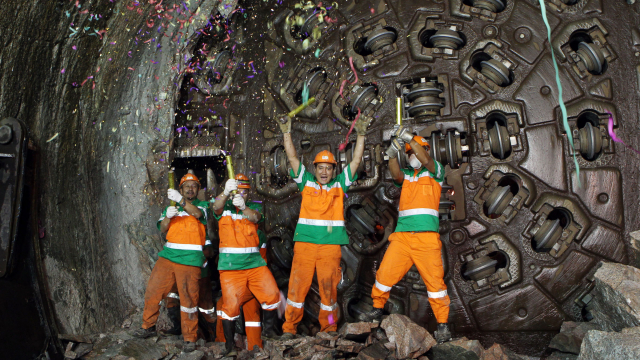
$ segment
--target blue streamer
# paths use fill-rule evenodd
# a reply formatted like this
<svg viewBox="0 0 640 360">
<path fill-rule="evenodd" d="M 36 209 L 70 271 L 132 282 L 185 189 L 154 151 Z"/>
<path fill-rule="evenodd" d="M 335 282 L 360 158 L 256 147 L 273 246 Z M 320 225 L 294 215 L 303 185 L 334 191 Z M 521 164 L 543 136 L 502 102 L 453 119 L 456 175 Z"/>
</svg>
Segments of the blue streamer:
<svg viewBox="0 0 640 360">
<path fill-rule="evenodd" d="M 545 4 L 543 0 L 539 0 L 543 20 L 547 30 L 547 35 L 551 52 L 552 59 L 555 71 L 556 82 L 558 89 L 558 99 L 562 115 L 563 125 L 569 141 L 570 146 L 573 148 L 573 157 L 577 175 L 578 187 L 581 187 L 580 176 L 580 168 L 577 161 L 575 148 L 574 146 L 572 133 L 567 120 L 567 111 L 563 99 L 563 90 L 560 79 L 559 70 L 551 41 L 551 29 L 547 17 Z"/>
</svg>

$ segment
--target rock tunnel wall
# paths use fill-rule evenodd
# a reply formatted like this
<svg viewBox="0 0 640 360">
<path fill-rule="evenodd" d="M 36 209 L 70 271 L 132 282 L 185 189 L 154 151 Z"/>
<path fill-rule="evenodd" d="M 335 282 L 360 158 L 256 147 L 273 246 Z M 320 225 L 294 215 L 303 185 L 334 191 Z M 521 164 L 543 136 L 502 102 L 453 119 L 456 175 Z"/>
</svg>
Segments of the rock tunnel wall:
<svg viewBox="0 0 640 360">
<path fill-rule="evenodd" d="M 305 82 L 320 101 L 295 124 L 293 136 L 306 165 L 317 150 L 330 149 L 344 162 L 350 154 L 336 150 L 356 112 L 373 119 L 361 183 L 347 202 L 361 225 L 349 225 L 352 244 L 342 252 L 347 283 L 340 289 L 342 295 L 355 301 L 341 306 L 345 317 L 368 304 L 358 293 L 367 294 L 384 245 L 371 236 L 367 219 L 379 216 L 376 225 L 393 228 L 397 195 L 386 173 L 381 152 L 394 124 L 394 97 L 403 95 L 406 121 L 414 131 L 443 145 L 437 154 L 447 165 L 448 192 L 441 198 L 442 232 L 454 323 L 458 331 L 494 333 L 527 330 L 531 336 L 503 335 L 503 343 L 535 343 L 536 331 L 556 331 L 563 319 L 575 319 L 572 303 L 589 289 L 587 269 L 601 259 L 628 263 L 634 261 L 627 232 L 638 228 L 638 157 L 602 133 L 601 152 L 588 154 L 595 143 L 585 143 L 579 158 L 586 186 L 578 189 L 570 150 L 559 119 L 551 59 L 536 1 L 507 1 L 505 9 L 493 13 L 468 0 L 337 2 L 328 11 L 324 25 L 309 23 L 309 29 L 321 26 L 321 38 L 304 42 L 299 30 L 285 20 L 289 13 L 304 17 L 292 2 L 247 2 L 233 19 L 234 33 L 209 40 L 213 47 L 231 43 L 237 67 L 228 67 L 220 84 L 203 72 L 185 76 L 185 66 L 191 63 L 195 44 L 211 34 L 198 33 L 217 3 L 213 1 L 103 1 L 95 2 L 5 1 L 0 6 L 1 35 L 0 114 L 25 120 L 39 154 L 42 237 L 49 290 L 62 333 L 88 333 L 114 326 L 143 303 L 145 283 L 163 242 L 154 224 L 165 201 L 166 173 L 170 160 L 192 156 L 199 137 L 173 136 L 176 127 L 198 128 L 194 124 L 216 111 L 221 123 L 211 133 L 216 146 L 232 151 L 238 171 L 248 173 L 260 192 L 254 198 L 267 200 L 267 231 L 279 256 L 276 277 L 286 278 L 286 242 L 294 228 L 299 200 L 279 167 L 281 142 L 273 117 L 299 104 L 298 86 Z M 616 130 L 633 146 L 638 147 L 640 4 L 582 0 L 568 7 L 563 1 L 549 0 L 548 6 L 571 125 L 579 138 L 606 124 L 605 108 L 614 112 Z M 424 285 L 413 271 L 392 294 L 392 311 L 405 312 L 422 326 L 430 323 Z M 557 247 L 542 253 L 531 249 L 535 233 L 544 227 L 549 216 L 566 230 L 551 237 Z M 578 41 L 589 37 L 606 59 L 608 67 L 593 75 L 594 59 L 579 62 Z M 478 281 L 463 276 L 472 264 L 486 266 L 494 262 L 503 264 L 490 278 L 472 274 Z M 528 306 L 512 308 L 495 318 L 496 308 L 534 298 Z M 448 30 L 449 42 L 436 46 L 438 30 Z M 351 56 L 360 81 L 356 83 L 348 60 Z M 482 257 L 490 253 L 503 254 L 496 259 Z"/>
<path fill-rule="evenodd" d="M 179 89 L 176 85 L 180 52 L 186 41 L 208 16 L 200 17 L 199 11 L 210 14 L 214 1 L 189 1 L 189 13 L 172 5 L 162 6 L 174 17 L 175 27 L 160 27 L 169 19 L 156 17 L 153 28 L 149 14 L 156 11 L 156 4 L 118 1 L 3 1 L 0 7 L 0 32 L 3 43 L 0 52 L 0 114 L 17 118 L 27 123 L 39 155 L 40 219 L 45 235 L 42 239 L 50 298 L 53 302 L 61 333 L 89 333 L 117 325 L 138 306 L 142 306 L 146 282 L 162 244 L 154 223 L 161 211 L 163 198 L 157 191 L 166 189 L 166 166 L 163 162 L 172 130 L 174 107 Z M 156 34 L 154 42 L 147 42 L 150 33 Z"/>
</svg>

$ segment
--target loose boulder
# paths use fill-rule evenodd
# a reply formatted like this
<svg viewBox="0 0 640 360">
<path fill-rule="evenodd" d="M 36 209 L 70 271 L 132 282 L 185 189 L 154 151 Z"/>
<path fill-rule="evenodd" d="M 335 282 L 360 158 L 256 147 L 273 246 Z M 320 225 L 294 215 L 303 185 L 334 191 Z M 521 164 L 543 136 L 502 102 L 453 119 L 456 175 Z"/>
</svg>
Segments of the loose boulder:
<svg viewBox="0 0 640 360">
<path fill-rule="evenodd" d="M 564 322 L 559 333 L 552 339 L 549 345 L 550 348 L 558 350 L 561 352 L 579 354 L 581 345 L 584 337 L 589 330 L 602 330 L 597 324 L 590 322 L 584 322 L 580 323 L 572 322 Z"/>
<path fill-rule="evenodd" d="M 392 314 L 382 321 L 380 327 L 384 329 L 389 342 L 384 345 L 391 351 L 395 351 L 395 357 L 399 359 L 416 358 L 425 353 L 436 344 L 435 340 L 426 329 L 416 324 L 406 316 L 398 314 Z"/>
<path fill-rule="evenodd" d="M 624 328 L 631 327 L 640 326 L 640 270 L 630 266 L 614 263 L 601 262 L 601 266 L 596 272 L 594 276 L 595 287 L 592 292 L 593 300 L 589 303 L 588 308 L 593 317 L 593 322 L 599 326 L 603 331 L 619 331 Z"/>
<path fill-rule="evenodd" d="M 478 340 L 470 340 L 463 336 L 463 338 L 437 345 L 432 348 L 430 352 L 430 358 L 433 360 L 477 360 L 484 359 L 484 349 Z M 508 358 L 497 357 L 496 359 L 507 360 Z"/>
<path fill-rule="evenodd" d="M 626 329 L 619 333 L 594 330 L 589 331 L 584 338 L 578 359 L 581 360 L 607 360 L 630 359 L 640 359 L 640 327 L 634 327 L 636 328 Z"/>
</svg>

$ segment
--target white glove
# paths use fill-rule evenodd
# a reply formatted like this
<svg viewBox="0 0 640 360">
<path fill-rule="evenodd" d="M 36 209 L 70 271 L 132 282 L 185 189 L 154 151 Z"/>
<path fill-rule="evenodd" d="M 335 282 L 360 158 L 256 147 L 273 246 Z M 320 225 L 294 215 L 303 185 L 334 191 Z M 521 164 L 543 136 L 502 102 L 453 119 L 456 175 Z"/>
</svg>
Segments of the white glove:
<svg viewBox="0 0 640 360">
<path fill-rule="evenodd" d="M 169 200 L 179 203 L 182 201 L 183 197 L 178 190 L 172 189 L 168 189 L 168 196 Z"/>
<path fill-rule="evenodd" d="M 225 184 L 224 193 L 225 196 L 229 196 L 229 195 L 232 191 L 237 190 L 237 180 L 233 179 L 229 179 Z"/>
<path fill-rule="evenodd" d="M 235 195 L 232 201 L 233 205 L 236 206 L 239 210 L 244 211 L 246 208 L 245 202 L 243 197 L 239 194 L 238 194 L 236 195 Z"/>
<path fill-rule="evenodd" d="M 177 207 L 173 206 L 169 206 L 167 209 L 166 213 L 166 217 L 168 218 L 172 218 L 178 214 L 178 210 Z"/>
<path fill-rule="evenodd" d="M 396 138 L 403 140 L 406 144 L 410 143 L 414 136 L 408 129 L 402 126 L 400 126 L 397 130 L 395 134 Z"/>
</svg>

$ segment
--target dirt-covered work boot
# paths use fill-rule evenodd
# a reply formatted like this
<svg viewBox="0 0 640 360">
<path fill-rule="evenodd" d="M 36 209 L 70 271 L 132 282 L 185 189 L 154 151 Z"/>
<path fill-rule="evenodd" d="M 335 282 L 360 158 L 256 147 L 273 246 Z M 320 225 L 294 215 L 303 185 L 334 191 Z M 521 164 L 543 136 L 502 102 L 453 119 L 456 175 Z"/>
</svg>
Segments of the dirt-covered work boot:
<svg viewBox="0 0 640 360">
<path fill-rule="evenodd" d="M 434 333 L 435 340 L 436 340 L 438 344 L 439 344 L 452 340 L 452 338 L 448 323 L 438 323 L 437 325 L 437 329 Z"/>
<path fill-rule="evenodd" d="M 147 329 L 141 328 L 140 328 L 132 332 L 131 335 L 138 338 L 147 338 L 158 335 L 157 334 L 155 325 Z"/>
<path fill-rule="evenodd" d="M 235 344 L 234 340 L 235 336 L 235 321 L 229 320 L 222 320 L 223 331 L 225 338 L 225 351 L 224 356 L 236 356 L 237 354 L 235 348 Z"/>
<path fill-rule="evenodd" d="M 365 322 L 379 323 L 381 321 L 383 313 L 383 309 L 377 308 L 374 307 L 372 310 L 366 313 L 363 313 L 358 316 L 358 320 Z"/>
</svg>

